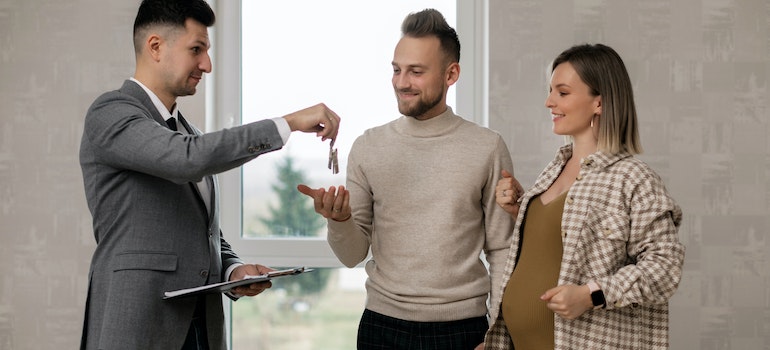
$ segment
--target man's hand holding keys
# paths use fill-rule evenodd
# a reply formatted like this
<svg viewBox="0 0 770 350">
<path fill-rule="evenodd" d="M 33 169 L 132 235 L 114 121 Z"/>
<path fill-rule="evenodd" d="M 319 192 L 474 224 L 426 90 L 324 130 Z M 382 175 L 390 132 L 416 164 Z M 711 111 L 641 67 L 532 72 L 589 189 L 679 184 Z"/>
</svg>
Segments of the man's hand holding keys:
<svg viewBox="0 0 770 350">
<path fill-rule="evenodd" d="M 317 136 L 322 138 L 322 142 L 328 139 L 336 140 L 340 122 L 340 117 L 323 103 L 319 104 L 294 112 L 283 117 L 289 125 L 291 131 L 299 131 L 307 133 L 315 132 Z"/>
</svg>

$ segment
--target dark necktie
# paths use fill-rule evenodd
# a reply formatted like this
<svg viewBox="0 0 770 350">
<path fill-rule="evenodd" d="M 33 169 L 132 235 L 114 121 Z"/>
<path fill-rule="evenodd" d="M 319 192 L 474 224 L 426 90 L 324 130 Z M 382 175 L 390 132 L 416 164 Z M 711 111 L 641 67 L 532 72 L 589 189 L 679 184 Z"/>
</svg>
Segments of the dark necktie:
<svg viewBox="0 0 770 350">
<path fill-rule="evenodd" d="M 166 122 L 168 126 L 171 130 L 175 131 L 179 130 L 177 128 L 176 118 L 172 117 L 167 120 L 166 121 Z"/>
</svg>

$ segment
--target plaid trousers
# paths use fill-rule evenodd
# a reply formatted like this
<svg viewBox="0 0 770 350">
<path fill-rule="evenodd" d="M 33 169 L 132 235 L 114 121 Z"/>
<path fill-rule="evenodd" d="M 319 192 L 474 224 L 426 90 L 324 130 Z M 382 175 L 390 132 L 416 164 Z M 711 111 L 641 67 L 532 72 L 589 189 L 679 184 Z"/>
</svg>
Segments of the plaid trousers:
<svg viewBox="0 0 770 350">
<path fill-rule="evenodd" d="M 489 327 L 487 319 L 483 316 L 455 321 L 437 322 L 418 322 L 402 320 L 384 315 L 365 309 L 359 325 L 357 342 L 359 350 L 472 350 L 483 342 L 485 333 Z"/>
</svg>

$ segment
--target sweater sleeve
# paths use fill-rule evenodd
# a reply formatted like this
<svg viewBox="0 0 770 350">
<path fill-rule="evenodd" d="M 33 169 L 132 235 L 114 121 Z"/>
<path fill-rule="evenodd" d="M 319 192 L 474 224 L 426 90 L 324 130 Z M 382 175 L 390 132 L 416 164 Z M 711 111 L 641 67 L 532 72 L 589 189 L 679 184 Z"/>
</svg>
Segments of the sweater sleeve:
<svg viewBox="0 0 770 350">
<path fill-rule="evenodd" d="M 496 148 L 491 157 L 487 184 L 484 188 L 482 196 L 482 203 L 485 216 L 485 240 L 484 251 L 489 267 L 491 282 L 490 305 L 499 305 L 501 300 L 502 282 L 506 260 L 509 252 L 512 233 L 514 223 L 510 215 L 497 204 L 495 198 L 495 190 L 502 169 L 514 174 L 512 160 L 508 149 L 503 139 L 499 137 Z M 489 309 L 490 320 L 496 320 L 498 308 L 493 307 Z"/>
<path fill-rule="evenodd" d="M 368 255 L 371 242 L 371 237 L 373 217 L 373 208 L 371 191 L 365 176 L 360 166 L 361 159 L 360 155 L 364 154 L 361 150 L 361 143 L 360 139 L 354 142 L 348 157 L 347 176 L 347 185 L 350 195 L 350 205 L 352 209 L 352 218 L 340 223 L 329 218 L 327 226 L 328 230 L 327 241 L 337 258 L 346 266 L 350 268 L 354 267 L 365 259 Z"/>
</svg>

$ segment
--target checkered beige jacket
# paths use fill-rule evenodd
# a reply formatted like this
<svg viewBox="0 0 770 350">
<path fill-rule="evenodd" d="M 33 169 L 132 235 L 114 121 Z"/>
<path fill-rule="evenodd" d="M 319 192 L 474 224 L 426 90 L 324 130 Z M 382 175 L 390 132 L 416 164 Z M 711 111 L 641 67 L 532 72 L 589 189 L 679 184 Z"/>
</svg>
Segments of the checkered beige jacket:
<svg viewBox="0 0 770 350">
<path fill-rule="evenodd" d="M 555 315 L 555 349 L 668 349 L 668 301 L 677 288 L 681 277 L 685 248 L 678 240 L 678 229 L 682 215 L 680 208 L 669 195 L 658 175 L 643 162 L 626 153 L 611 155 L 598 152 L 582 160 L 579 175 L 569 191 L 563 211 L 562 224 L 563 255 L 558 281 L 559 285 L 573 284 L 582 285 L 594 279 L 602 287 L 607 301 L 606 309 L 590 310 L 575 320 L 567 320 Z M 523 197 L 522 208 L 526 208 L 532 197 L 545 191 L 556 179 L 572 153 L 571 144 L 561 148 L 556 157 L 543 171 L 532 188 Z M 498 316 L 486 336 L 485 350 L 514 349 L 501 315 L 498 311 Z M 516 223 L 501 289 L 505 287 L 517 260 L 521 238 L 521 225 L 525 210 L 521 210 Z M 492 306 L 499 311 L 500 304 Z"/>
</svg>

